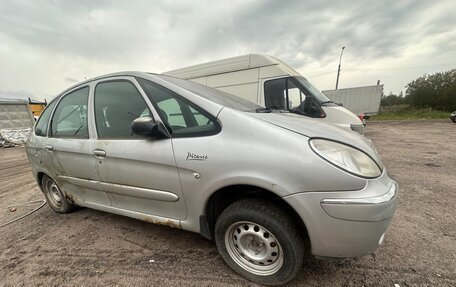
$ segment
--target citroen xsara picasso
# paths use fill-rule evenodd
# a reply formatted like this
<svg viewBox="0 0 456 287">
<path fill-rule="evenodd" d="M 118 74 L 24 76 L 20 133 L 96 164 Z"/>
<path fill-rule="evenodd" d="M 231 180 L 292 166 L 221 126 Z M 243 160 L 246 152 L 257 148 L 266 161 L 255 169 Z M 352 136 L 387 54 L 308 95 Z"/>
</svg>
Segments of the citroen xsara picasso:
<svg viewBox="0 0 456 287">
<path fill-rule="evenodd" d="M 37 122 L 27 144 L 27 153 L 38 183 L 53 211 L 61 213 L 70 212 L 76 206 L 83 206 L 196 232 L 215 241 L 221 256 L 232 269 L 249 280 L 268 285 L 283 284 L 293 279 L 300 269 L 304 254 L 303 240 L 309 239 L 312 254 L 321 257 L 354 257 L 372 253 L 382 241 L 396 208 L 398 186 L 388 175 L 371 141 L 359 134 L 295 114 L 275 113 L 268 109 L 226 93 L 184 80 L 167 76 L 136 72 L 123 72 L 90 79 L 63 92 L 50 103 Z"/>
</svg>

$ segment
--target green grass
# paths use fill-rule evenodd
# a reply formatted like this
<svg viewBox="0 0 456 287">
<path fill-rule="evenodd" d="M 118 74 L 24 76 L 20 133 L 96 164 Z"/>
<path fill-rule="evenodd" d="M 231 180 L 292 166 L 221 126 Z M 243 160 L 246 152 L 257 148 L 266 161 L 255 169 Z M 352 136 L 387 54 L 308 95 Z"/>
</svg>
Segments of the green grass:
<svg viewBox="0 0 456 287">
<path fill-rule="evenodd" d="M 404 110 L 393 112 L 382 112 L 375 116 L 370 117 L 370 120 L 403 120 L 426 119 L 448 119 L 451 113 L 449 112 L 443 111 L 429 110 L 426 109 L 422 110 Z"/>
</svg>

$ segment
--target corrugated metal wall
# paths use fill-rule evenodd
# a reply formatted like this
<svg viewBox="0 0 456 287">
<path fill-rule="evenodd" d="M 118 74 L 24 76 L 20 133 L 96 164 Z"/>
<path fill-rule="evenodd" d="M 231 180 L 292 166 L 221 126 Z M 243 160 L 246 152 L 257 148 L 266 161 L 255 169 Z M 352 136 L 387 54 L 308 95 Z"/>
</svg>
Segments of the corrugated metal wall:
<svg viewBox="0 0 456 287">
<path fill-rule="evenodd" d="M 28 128 L 32 127 L 34 123 L 34 119 L 31 114 L 30 110 L 28 108 L 27 103 L 17 102 L 0 102 L 0 129 L 21 128 Z"/>
<path fill-rule="evenodd" d="M 326 90 L 322 92 L 331 100 L 337 103 L 342 103 L 344 107 L 356 114 L 359 115 L 363 113 L 367 115 L 372 115 L 377 114 L 379 109 L 381 97 L 383 93 L 383 85 L 376 85 L 372 86 L 368 86 L 349 88 L 334 90 Z"/>
</svg>

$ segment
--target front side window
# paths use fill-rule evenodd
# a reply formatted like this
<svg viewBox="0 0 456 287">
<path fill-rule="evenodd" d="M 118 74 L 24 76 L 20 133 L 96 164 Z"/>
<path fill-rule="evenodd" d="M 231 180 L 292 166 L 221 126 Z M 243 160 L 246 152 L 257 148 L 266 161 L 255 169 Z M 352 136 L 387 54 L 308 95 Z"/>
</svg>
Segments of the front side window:
<svg viewBox="0 0 456 287">
<path fill-rule="evenodd" d="M 272 80 L 265 82 L 264 87 L 265 102 L 265 106 L 272 109 L 281 110 L 288 110 L 286 103 L 287 99 L 286 92 L 286 78 L 281 78 L 279 79 Z"/>
<path fill-rule="evenodd" d="M 298 107 L 301 103 L 301 102 L 305 100 L 306 97 L 295 83 L 289 79 L 287 79 L 288 102 L 288 108 L 290 109 Z"/>
<path fill-rule="evenodd" d="M 53 109 L 56 104 L 58 100 L 55 100 L 51 102 L 41 114 L 36 124 L 35 130 L 35 134 L 38 136 L 46 136 L 47 134 L 49 120 Z"/>
<path fill-rule="evenodd" d="M 289 77 L 287 78 L 274 79 L 265 82 L 264 86 L 265 106 L 272 109 L 281 110 L 289 110 L 289 111 L 312 117 L 322 117 L 324 114 L 319 105 L 324 98 L 318 97 L 308 89 L 311 86 L 304 86 L 303 82 L 299 79 L 307 80 L 297 77 L 293 78 Z M 312 85 L 311 88 L 316 90 Z"/>
<path fill-rule="evenodd" d="M 298 107 L 305 99 L 306 95 L 296 84 L 291 78 L 279 78 L 281 79 L 276 79 L 265 82 L 264 86 L 265 102 L 265 106 L 272 109 L 282 110 L 286 110 Z"/>
<path fill-rule="evenodd" d="M 88 138 L 87 109 L 89 91 L 89 87 L 85 87 L 83 88 L 65 95 L 60 101 L 54 113 L 51 123 L 51 136 L 54 137 L 83 138 Z"/>
<path fill-rule="evenodd" d="M 132 82 L 123 80 L 98 83 L 95 89 L 94 105 L 95 117 L 98 138 L 108 138 L 110 139 L 121 138 L 125 139 L 138 138 L 131 130 L 131 124 L 136 118 L 143 117 L 152 117 L 152 114 L 143 98 Z"/>
<path fill-rule="evenodd" d="M 215 118 L 194 104 L 184 98 L 169 90 L 148 80 L 137 78 L 138 81 L 146 93 L 150 100 L 155 106 L 165 124 L 174 137 L 185 137 L 211 135 L 218 133 L 220 131 L 220 127 Z"/>
</svg>

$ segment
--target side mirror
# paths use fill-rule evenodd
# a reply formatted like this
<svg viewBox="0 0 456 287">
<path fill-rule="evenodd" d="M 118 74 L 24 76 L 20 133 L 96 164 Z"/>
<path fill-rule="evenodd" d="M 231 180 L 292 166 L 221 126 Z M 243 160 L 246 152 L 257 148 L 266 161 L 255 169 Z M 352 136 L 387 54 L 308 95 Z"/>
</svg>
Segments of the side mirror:
<svg viewBox="0 0 456 287">
<path fill-rule="evenodd" d="M 134 134 L 144 137 L 160 139 L 165 138 L 169 138 L 168 131 L 167 133 L 166 129 L 163 124 L 159 121 L 155 122 L 152 118 L 148 117 L 140 117 L 138 118 L 137 118 L 132 122 L 131 129 Z"/>
<path fill-rule="evenodd" d="M 313 103 L 313 98 L 309 96 L 307 96 L 300 104 L 299 106 L 293 108 L 292 111 L 295 113 L 302 115 L 309 116 L 309 112 Z"/>
<path fill-rule="evenodd" d="M 323 118 L 327 116 L 321 107 L 315 100 L 313 97 L 307 96 L 305 100 L 301 102 L 301 104 L 297 107 L 293 108 L 291 111 L 295 113 L 314 118 Z"/>
</svg>

